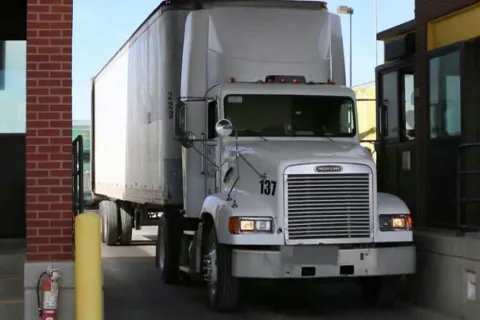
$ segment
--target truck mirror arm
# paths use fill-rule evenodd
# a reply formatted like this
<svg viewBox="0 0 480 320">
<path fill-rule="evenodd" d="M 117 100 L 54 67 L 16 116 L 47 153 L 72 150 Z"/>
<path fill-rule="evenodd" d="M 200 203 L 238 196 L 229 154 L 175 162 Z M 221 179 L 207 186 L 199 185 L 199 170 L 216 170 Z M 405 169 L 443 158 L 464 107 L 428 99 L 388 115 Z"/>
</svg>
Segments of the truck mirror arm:
<svg viewBox="0 0 480 320">
<path fill-rule="evenodd" d="M 261 180 L 266 179 L 267 175 L 266 173 L 262 174 L 239 152 L 239 145 L 238 132 L 238 128 L 234 127 L 235 139 L 235 150 L 237 163 L 239 158 L 245 161 L 246 164 L 258 175 Z M 238 162 L 237 165 L 238 167 Z"/>
<path fill-rule="evenodd" d="M 231 201 L 233 200 L 234 202 L 232 206 L 232 208 L 236 208 L 238 206 L 236 202 L 236 200 L 231 198 L 231 194 L 234 189 L 235 188 L 237 183 L 239 180 L 239 176 L 237 173 L 237 176 L 234 182 L 227 195 L 226 201 Z"/>
<path fill-rule="evenodd" d="M 238 153 L 238 157 L 245 161 L 246 164 L 258 175 L 261 180 L 262 178 L 262 180 L 267 178 L 267 174 L 265 173 L 261 173 L 245 158 L 242 154 Z"/>
</svg>

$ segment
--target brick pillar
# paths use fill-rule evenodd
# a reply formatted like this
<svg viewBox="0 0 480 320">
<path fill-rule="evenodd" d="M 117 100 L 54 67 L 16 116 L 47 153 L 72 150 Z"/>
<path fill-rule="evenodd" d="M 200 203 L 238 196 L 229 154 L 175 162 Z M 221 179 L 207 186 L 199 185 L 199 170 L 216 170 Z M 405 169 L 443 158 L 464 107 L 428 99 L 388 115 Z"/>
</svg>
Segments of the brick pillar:
<svg viewBox="0 0 480 320">
<path fill-rule="evenodd" d="M 72 84 L 72 0 L 28 0 L 27 17 L 27 74 L 26 141 L 26 197 L 27 261 L 59 261 L 72 259 L 72 166 L 71 162 L 72 106 L 71 88 Z"/>
</svg>

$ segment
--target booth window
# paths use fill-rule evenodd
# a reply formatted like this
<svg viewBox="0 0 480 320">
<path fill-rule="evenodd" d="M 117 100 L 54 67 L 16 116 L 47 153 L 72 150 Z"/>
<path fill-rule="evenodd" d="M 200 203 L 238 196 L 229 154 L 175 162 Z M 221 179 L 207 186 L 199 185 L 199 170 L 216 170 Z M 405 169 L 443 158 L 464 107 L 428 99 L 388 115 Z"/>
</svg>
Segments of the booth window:
<svg viewBox="0 0 480 320">
<path fill-rule="evenodd" d="M 429 63 L 430 75 L 430 85 L 429 89 L 430 93 L 429 99 L 430 111 L 430 137 L 433 139 L 458 136 L 461 135 L 461 94 L 460 61 L 460 51 L 454 51 L 438 57 L 432 58 Z"/>
<path fill-rule="evenodd" d="M 5 86 L 5 45 L 5 41 L 0 41 L 0 90 L 4 90 Z"/>
<path fill-rule="evenodd" d="M 385 113 L 382 119 L 382 127 L 387 139 L 397 139 L 399 136 L 399 121 L 398 117 L 399 113 L 398 96 L 398 71 L 393 71 L 384 75 L 382 81 L 383 98 L 382 105 Z"/>
<path fill-rule="evenodd" d="M 0 134 L 24 134 L 26 131 L 26 41 L 22 40 L 0 41 Z"/>
<path fill-rule="evenodd" d="M 404 109 L 404 113 L 405 113 L 403 121 L 403 128 L 406 139 L 411 140 L 415 140 L 415 99 L 414 90 L 415 92 L 414 83 L 414 74 L 404 74 L 403 79 Z"/>
</svg>

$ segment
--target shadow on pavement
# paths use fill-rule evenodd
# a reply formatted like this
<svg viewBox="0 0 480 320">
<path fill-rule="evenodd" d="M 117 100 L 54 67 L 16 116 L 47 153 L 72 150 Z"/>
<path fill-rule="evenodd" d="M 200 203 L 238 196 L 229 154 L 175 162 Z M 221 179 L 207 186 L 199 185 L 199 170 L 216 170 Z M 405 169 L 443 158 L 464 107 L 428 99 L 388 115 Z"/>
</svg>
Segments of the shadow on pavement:
<svg viewBox="0 0 480 320">
<path fill-rule="evenodd" d="M 392 319 L 400 320 L 423 319 L 410 312 L 407 307 L 401 307 L 390 310 L 367 309 L 363 307 L 358 290 L 350 286 L 334 286 L 330 285 L 322 286 L 316 288 L 305 284 L 287 285 L 276 285 L 259 287 L 249 283 L 243 292 L 244 304 L 241 311 L 236 314 L 216 314 L 210 311 L 207 305 L 205 287 L 201 285 L 187 285 L 169 286 L 162 284 L 155 266 L 153 257 L 130 257 L 126 258 L 104 258 L 105 306 L 105 320 L 150 319 L 156 319 L 160 318 L 169 320 L 194 319 L 342 319 L 357 320 L 361 319 L 378 320 Z"/>
<path fill-rule="evenodd" d="M 385 310 L 364 307 L 359 289 L 356 285 L 349 283 L 332 284 L 328 283 L 319 284 L 308 281 L 296 282 L 275 283 L 251 280 L 242 284 L 242 299 L 244 303 L 241 311 L 235 314 L 216 314 L 209 310 L 206 299 L 206 287 L 201 284 L 184 283 L 176 286 L 164 285 L 158 275 L 158 270 L 155 266 L 155 246 L 132 245 L 132 246 L 103 247 L 105 320 L 155 319 L 171 320 L 192 319 L 277 319 L 281 320 L 298 319 L 351 320 L 415 320 L 441 320 L 438 316 L 429 316 L 424 313 L 419 313 L 417 309 L 401 305 L 393 309 Z M 138 241 L 152 240 L 154 236 L 146 238 L 144 233 Z"/>
</svg>

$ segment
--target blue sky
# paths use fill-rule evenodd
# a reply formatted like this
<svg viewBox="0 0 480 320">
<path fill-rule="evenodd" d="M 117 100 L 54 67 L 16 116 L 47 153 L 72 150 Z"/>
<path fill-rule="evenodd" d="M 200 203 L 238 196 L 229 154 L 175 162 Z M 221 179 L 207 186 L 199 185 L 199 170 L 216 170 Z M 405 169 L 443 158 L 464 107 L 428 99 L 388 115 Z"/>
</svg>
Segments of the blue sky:
<svg viewBox="0 0 480 320">
<path fill-rule="evenodd" d="M 73 119 L 90 119 L 90 82 L 93 77 L 128 38 L 138 26 L 159 4 L 161 0 L 143 0 L 136 2 L 129 0 L 83 0 L 75 2 L 74 11 L 73 56 Z M 375 35 L 374 0 L 332 0 L 328 2 L 329 10 L 335 12 L 338 5 L 347 5 L 354 8 L 353 23 L 353 60 L 353 85 L 374 80 L 375 54 Z M 414 0 L 377 0 L 378 24 L 378 32 L 414 18 Z M 345 16 L 343 20 L 343 29 L 347 76 L 347 84 L 349 77 L 348 73 L 349 53 L 349 19 Z M 379 41 L 378 46 L 378 60 L 379 64 L 383 62 L 383 46 Z"/>
</svg>

